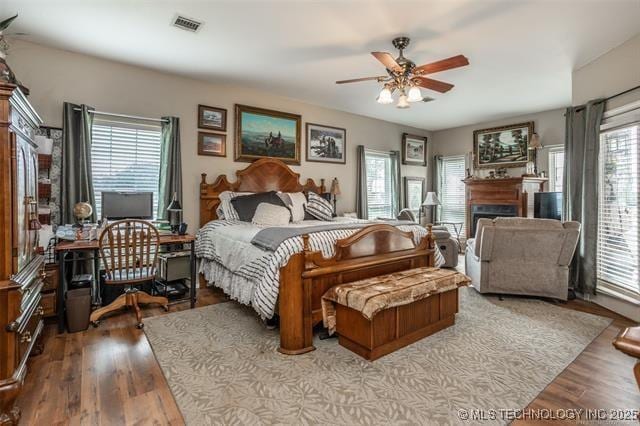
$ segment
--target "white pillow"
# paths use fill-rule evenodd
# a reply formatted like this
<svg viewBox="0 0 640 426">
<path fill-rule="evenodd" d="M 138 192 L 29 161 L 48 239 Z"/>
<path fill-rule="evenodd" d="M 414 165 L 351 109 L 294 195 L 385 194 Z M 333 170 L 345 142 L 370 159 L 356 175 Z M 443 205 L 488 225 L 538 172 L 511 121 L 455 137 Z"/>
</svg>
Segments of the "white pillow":
<svg viewBox="0 0 640 426">
<path fill-rule="evenodd" d="M 249 192 L 242 192 L 224 191 L 220 193 L 218 197 L 220 201 L 219 210 L 220 208 L 223 214 L 223 218 L 227 220 L 239 220 L 239 216 L 237 212 L 231 203 L 231 200 L 236 197 L 244 195 L 249 195 L 254 194 Z"/>
<path fill-rule="evenodd" d="M 290 212 L 288 208 L 268 203 L 260 203 L 257 208 L 252 219 L 252 224 L 259 226 L 286 226 L 289 222 L 290 216 Z"/>
<path fill-rule="evenodd" d="M 291 212 L 291 218 L 293 223 L 297 223 L 303 221 L 305 216 L 305 208 L 307 201 L 304 193 L 300 192 L 294 193 L 277 193 Z"/>
</svg>

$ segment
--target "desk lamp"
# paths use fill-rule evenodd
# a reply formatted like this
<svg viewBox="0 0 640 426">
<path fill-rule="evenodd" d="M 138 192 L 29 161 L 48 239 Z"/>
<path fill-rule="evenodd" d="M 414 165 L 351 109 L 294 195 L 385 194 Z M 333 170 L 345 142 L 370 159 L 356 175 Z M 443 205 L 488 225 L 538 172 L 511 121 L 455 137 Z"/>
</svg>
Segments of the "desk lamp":
<svg viewBox="0 0 640 426">
<path fill-rule="evenodd" d="M 425 199 L 424 200 L 420 207 L 419 214 L 420 212 L 419 218 L 419 222 L 420 226 L 422 224 L 421 220 L 421 216 L 423 208 L 426 207 L 430 208 L 441 204 L 435 192 L 428 192 Z"/>
<path fill-rule="evenodd" d="M 174 192 L 173 199 L 170 204 L 167 208 L 169 215 L 169 220 L 171 232 L 175 234 L 179 232 L 180 227 L 182 220 L 182 208 L 180 203 L 177 198 L 177 192 Z"/>
</svg>

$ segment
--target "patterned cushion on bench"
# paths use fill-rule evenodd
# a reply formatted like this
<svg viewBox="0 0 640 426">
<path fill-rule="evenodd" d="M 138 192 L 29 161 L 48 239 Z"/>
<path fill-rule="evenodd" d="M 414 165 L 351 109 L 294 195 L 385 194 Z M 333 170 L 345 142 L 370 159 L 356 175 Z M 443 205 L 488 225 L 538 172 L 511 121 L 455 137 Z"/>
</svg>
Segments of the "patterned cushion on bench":
<svg viewBox="0 0 640 426">
<path fill-rule="evenodd" d="M 405 305 L 428 297 L 432 295 L 452 290 L 469 284 L 470 280 L 467 276 L 454 270 L 441 269 L 433 267 L 421 267 L 334 286 L 323 295 L 322 300 L 323 322 L 331 335 L 335 330 L 336 320 L 334 303 L 338 303 L 358 311 L 362 313 L 364 317 L 370 320 L 380 311 L 390 308 Z"/>
</svg>

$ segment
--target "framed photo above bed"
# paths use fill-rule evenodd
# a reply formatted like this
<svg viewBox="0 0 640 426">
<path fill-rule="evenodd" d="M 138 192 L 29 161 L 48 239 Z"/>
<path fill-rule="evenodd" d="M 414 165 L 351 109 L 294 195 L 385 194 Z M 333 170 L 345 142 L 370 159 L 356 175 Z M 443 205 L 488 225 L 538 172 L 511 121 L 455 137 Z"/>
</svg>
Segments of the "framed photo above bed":
<svg viewBox="0 0 640 426">
<path fill-rule="evenodd" d="M 198 155 L 216 156 L 221 157 L 226 157 L 226 135 L 214 133 L 206 132 L 198 132 Z"/>
<path fill-rule="evenodd" d="M 525 166 L 530 159 L 531 152 L 528 148 L 530 138 L 534 131 L 534 122 L 527 122 L 512 125 L 476 130 L 473 133 L 474 164 L 476 168 L 520 167 Z"/>
<path fill-rule="evenodd" d="M 222 108 L 213 107 L 202 105 L 198 105 L 198 127 L 204 129 L 220 131 L 225 133 L 227 126 L 227 110 Z"/>
<path fill-rule="evenodd" d="M 267 157 L 277 159 L 289 164 L 300 165 L 301 125 L 301 115 L 236 104 L 235 109 L 235 161 L 241 161 L 252 162 L 258 159 Z"/>
<path fill-rule="evenodd" d="M 422 203 L 426 195 L 426 179 L 421 177 L 404 177 L 404 207 L 410 209 L 416 214 L 419 212 Z"/>
<path fill-rule="evenodd" d="M 342 164 L 346 164 L 346 129 L 310 123 L 306 123 L 306 161 L 317 162 Z"/>
<path fill-rule="evenodd" d="M 427 138 L 425 137 L 413 135 L 407 133 L 403 133 L 402 138 L 402 164 L 409 165 L 426 166 L 427 144 Z"/>
</svg>

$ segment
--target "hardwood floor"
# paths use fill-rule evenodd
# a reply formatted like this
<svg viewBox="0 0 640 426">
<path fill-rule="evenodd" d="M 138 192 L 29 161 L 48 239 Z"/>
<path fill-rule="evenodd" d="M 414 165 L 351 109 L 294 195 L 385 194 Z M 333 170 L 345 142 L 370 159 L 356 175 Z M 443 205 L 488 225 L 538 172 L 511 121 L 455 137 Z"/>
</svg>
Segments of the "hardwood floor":
<svg viewBox="0 0 640 426">
<path fill-rule="evenodd" d="M 22 410 L 21 425 L 96 424 L 183 424 L 182 418 L 158 364 L 143 332 L 135 327 L 135 315 L 127 311 L 104 319 L 99 328 L 78 333 L 57 335 L 54 325 L 46 327 L 44 352 L 30 360 L 30 373 L 27 377 L 24 391 L 18 402 Z M 614 322 L 599 336 L 528 406 L 532 409 L 545 408 L 552 410 L 561 409 L 640 409 L 640 394 L 633 378 L 633 359 L 615 350 L 611 343 L 620 328 L 632 323 L 594 304 L 581 301 L 573 301 L 559 306 L 615 318 Z M 225 301 L 225 295 L 209 289 L 199 289 L 198 307 Z M 166 314 L 161 308 L 147 308 L 143 310 L 145 317 Z M 188 303 L 171 306 L 170 312 L 188 308 Z M 513 423 L 520 425 L 539 423 L 530 421 L 520 421 Z"/>
</svg>

